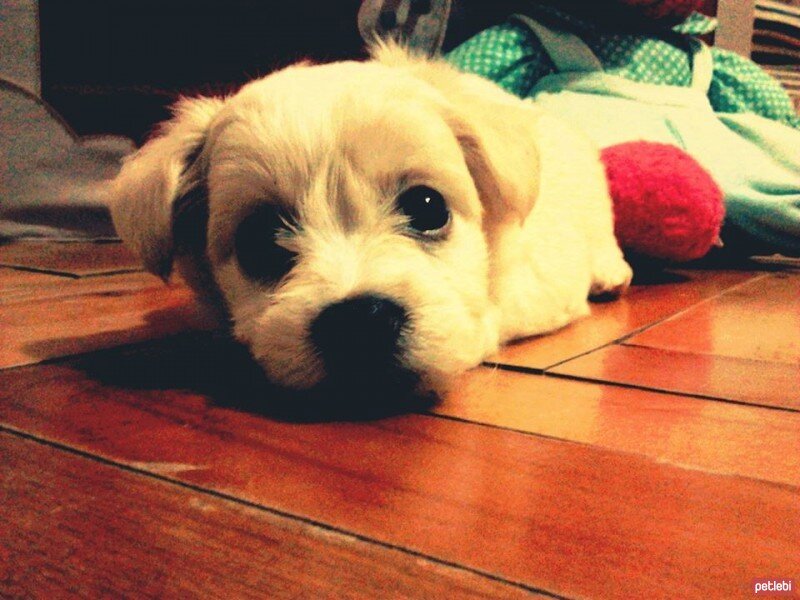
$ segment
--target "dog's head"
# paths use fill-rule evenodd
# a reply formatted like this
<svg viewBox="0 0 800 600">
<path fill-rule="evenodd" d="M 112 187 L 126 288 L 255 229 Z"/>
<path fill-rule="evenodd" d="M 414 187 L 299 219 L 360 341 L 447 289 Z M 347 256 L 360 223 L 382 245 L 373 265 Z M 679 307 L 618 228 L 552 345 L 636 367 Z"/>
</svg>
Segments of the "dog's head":
<svg viewBox="0 0 800 600">
<path fill-rule="evenodd" d="M 171 122 L 127 162 L 114 184 L 113 218 L 122 237 L 142 258 L 147 268 L 166 278 L 177 255 L 204 263 L 223 299 L 237 338 L 245 343 L 273 381 L 292 388 L 311 388 L 324 380 L 419 381 L 437 387 L 451 375 L 475 365 L 497 346 L 498 330 L 491 289 L 491 249 L 494 232 L 505 223 L 523 221 L 537 196 L 537 158 L 529 131 L 531 113 L 490 83 L 459 73 L 443 63 L 415 58 L 397 47 L 381 47 L 371 61 L 293 66 L 247 85 L 229 99 L 197 99 L 181 101 Z"/>
</svg>

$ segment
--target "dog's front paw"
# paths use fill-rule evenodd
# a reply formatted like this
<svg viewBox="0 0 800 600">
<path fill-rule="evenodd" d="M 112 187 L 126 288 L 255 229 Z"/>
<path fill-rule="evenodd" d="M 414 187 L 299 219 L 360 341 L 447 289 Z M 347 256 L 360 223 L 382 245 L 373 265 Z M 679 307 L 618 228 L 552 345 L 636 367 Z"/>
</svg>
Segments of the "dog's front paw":
<svg viewBox="0 0 800 600">
<path fill-rule="evenodd" d="M 628 288 L 632 279 L 633 273 L 631 268 L 621 255 L 616 254 L 595 262 L 592 285 L 590 289 L 590 296 L 594 299 L 615 299 L 622 295 Z"/>
</svg>

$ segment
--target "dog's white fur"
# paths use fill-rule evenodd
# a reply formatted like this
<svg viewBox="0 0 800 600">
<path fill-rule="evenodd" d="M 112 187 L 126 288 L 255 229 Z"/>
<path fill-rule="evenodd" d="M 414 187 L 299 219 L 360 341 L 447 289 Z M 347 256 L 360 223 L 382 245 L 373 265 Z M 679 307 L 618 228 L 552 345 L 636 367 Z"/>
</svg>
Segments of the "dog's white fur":
<svg viewBox="0 0 800 600">
<path fill-rule="evenodd" d="M 478 77 L 460 73 L 443 62 L 418 58 L 391 44 L 377 48 L 372 61 L 293 66 L 253 82 L 228 99 L 196 99 L 180 102 L 173 120 L 125 164 L 114 183 L 112 213 L 119 233 L 153 272 L 168 274 L 173 259 L 201 295 L 209 289 L 209 273 L 222 295 L 235 332 L 274 381 L 293 388 L 311 388 L 325 377 L 324 367 L 307 338 L 309 324 L 328 304 L 366 292 L 394 299 L 411 312 L 411 331 L 404 339 L 401 362 L 437 388 L 454 374 L 476 365 L 506 340 L 553 331 L 588 313 L 587 295 L 625 290 L 632 275 L 614 239 L 610 198 L 598 152 L 585 137 L 564 123 Z M 286 243 L 298 258 L 289 276 L 274 286 L 253 282 L 241 272 L 232 246 L 236 227 L 254 205 L 272 201 L 295 209 L 300 225 Z M 405 234 L 403 217 L 394 210 L 394 200 L 402 190 L 421 183 L 444 195 L 453 216 L 448 236 L 439 242 L 423 242 Z M 208 239 L 204 257 L 176 253 L 172 237 L 173 202 L 202 181 L 208 191 Z"/>
</svg>

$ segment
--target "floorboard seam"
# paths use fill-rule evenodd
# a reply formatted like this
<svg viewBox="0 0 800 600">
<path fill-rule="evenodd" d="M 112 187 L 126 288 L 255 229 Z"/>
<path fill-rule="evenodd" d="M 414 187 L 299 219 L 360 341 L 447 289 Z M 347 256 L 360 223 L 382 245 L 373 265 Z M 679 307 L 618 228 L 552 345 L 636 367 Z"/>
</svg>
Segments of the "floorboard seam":
<svg viewBox="0 0 800 600">
<path fill-rule="evenodd" d="M 800 369 L 800 365 L 784 360 L 769 360 L 761 358 L 752 358 L 727 354 L 716 354 L 709 352 L 687 351 L 687 350 L 636 343 L 624 342 L 616 345 L 633 348 L 673 353 L 694 356 L 699 356 L 719 358 L 724 360 L 727 359 L 734 361 L 741 361 L 747 363 L 754 363 L 766 365 L 774 365 L 794 367 Z"/>
<path fill-rule="evenodd" d="M 558 600 L 570 600 L 570 598 L 478 569 L 436 557 L 398 545 L 382 541 L 316 520 L 291 513 L 218 491 L 198 486 L 112 460 L 63 443 L 41 437 L 0 423 L 0 431 L 47 446 L 109 466 L 118 468 L 124 471 L 227 501 L 311 526 L 365 543 L 396 551 L 440 565 L 476 575 L 496 582 L 539 594 Z"/>
<path fill-rule="evenodd" d="M 31 273 L 44 274 L 70 279 L 79 279 L 80 276 L 67 272 L 50 269 L 31 267 L 15 264 L 0 262 L 0 267 Z"/>
<path fill-rule="evenodd" d="M 732 399 L 700 393 L 679 391 L 650 387 L 640 384 L 620 382 L 600 379 L 572 374 L 552 372 L 544 372 L 544 376 L 556 378 L 627 388 L 667 395 L 680 396 L 724 403 L 761 409 L 793 413 L 800 413 L 800 409 L 765 404 Z"/>
</svg>

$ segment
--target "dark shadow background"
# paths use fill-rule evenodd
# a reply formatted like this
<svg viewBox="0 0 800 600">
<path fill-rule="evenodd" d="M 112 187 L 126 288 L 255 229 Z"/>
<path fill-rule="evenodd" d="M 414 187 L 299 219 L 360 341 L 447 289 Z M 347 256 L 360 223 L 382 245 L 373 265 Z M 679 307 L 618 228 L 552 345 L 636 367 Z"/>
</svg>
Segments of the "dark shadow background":
<svg viewBox="0 0 800 600">
<path fill-rule="evenodd" d="M 304 58 L 319 62 L 364 57 L 364 44 L 356 28 L 360 0 L 39 0 L 43 96 L 80 135 L 107 133 L 125 135 L 140 143 L 154 125 L 168 117 L 167 106 L 181 94 L 221 93 L 237 89 L 242 83 Z M 613 0 L 453 0 L 443 51 L 448 51 L 479 31 L 537 3 L 546 3 L 587 15 L 590 21 L 606 20 L 616 28 L 621 27 L 630 12 L 616 6 Z M 714 15 L 716 0 L 705 0 L 703 11 Z M 642 22 L 633 10 L 631 14 L 639 29 Z"/>
<path fill-rule="evenodd" d="M 168 117 L 167 107 L 182 94 L 213 94 L 236 90 L 242 83 L 304 58 L 319 62 L 364 57 L 364 45 L 356 28 L 360 0 L 69 0 L 40 0 L 41 63 L 43 96 L 80 135 L 107 133 L 126 135 L 140 144 L 154 124 Z M 513 1 L 461 0 L 454 5 L 445 46 L 449 49 L 510 12 Z"/>
<path fill-rule="evenodd" d="M 196 331 L 176 335 L 160 340 L 107 349 L 67 359 L 68 366 L 88 375 L 91 379 L 112 387 L 130 390 L 170 391 L 183 390 L 206 397 L 214 405 L 266 416 L 280 421 L 311 423 L 343 421 L 370 421 L 413 412 L 425 412 L 435 405 L 439 398 L 431 394 L 420 395 L 409 390 L 401 392 L 390 386 L 360 388 L 351 386 L 346 389 L 326 386 L 307 392 L 295 392 L 280 388 L 267 381 L 263 371 L 252 359 L 248 350 L 223 333 Z"/>
</svg>

